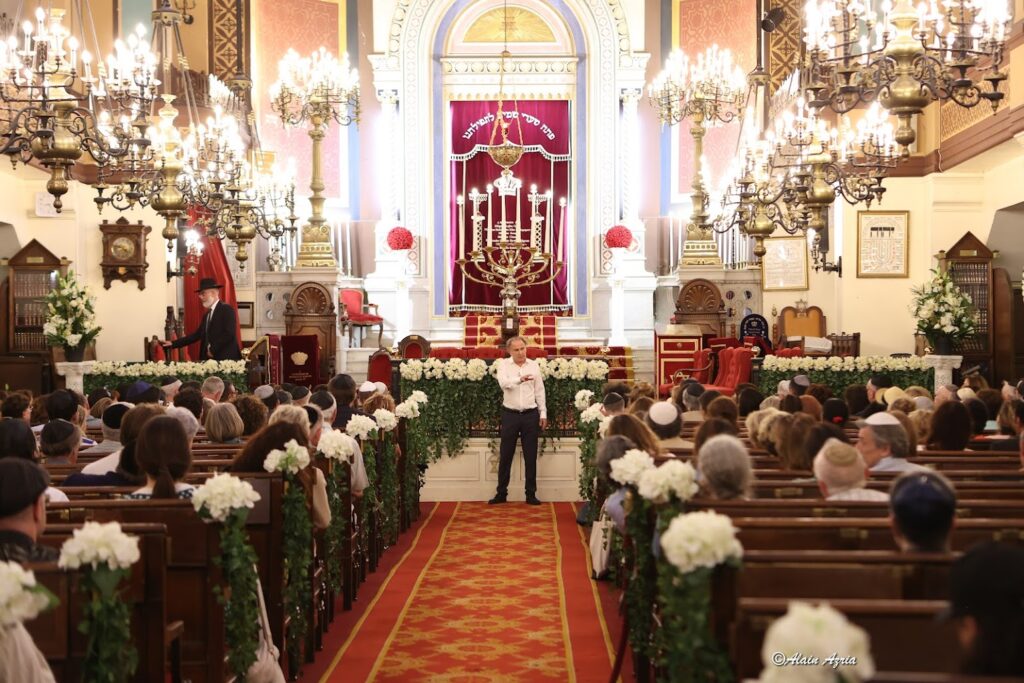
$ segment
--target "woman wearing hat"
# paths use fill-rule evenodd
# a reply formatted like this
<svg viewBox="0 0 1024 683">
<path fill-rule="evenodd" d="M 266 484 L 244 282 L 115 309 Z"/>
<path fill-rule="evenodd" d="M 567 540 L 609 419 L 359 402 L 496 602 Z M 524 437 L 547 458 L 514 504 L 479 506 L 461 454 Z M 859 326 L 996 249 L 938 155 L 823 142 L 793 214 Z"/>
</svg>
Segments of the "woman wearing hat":
<svg viewBox="0 0 1024 683">
<path fill-rule="evenodd" d="M 237 314 L 233 307 L 220 301 L 220 290 L 224 287 L 212 278 L 202 278 L 197 291 L 201 302 L 206 311 L 197 329 L 192 333 L 172 342 L 164 340 L 160 342 L 165 348 L 179 348 L 197 342 L 201 343 L 198 360 L 241 360 L 241 355 L 237 335 Z"/>
</svg>

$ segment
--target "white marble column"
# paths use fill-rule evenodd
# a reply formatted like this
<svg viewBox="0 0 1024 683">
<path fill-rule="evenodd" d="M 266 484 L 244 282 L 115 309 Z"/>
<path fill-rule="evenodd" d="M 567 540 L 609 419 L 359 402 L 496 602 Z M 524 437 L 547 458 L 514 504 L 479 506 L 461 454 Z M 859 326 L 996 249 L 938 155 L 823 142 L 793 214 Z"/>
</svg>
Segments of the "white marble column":
<svg viewBox="0 0 1024 683">
<path fill-rule="evenodd" d="M 84 375 L 90 373 L 96 361 L 85 361 L 83 362 L 59 362 L 55 363 L 56 372 L 60 376 L 65 377 L 66 383 L 66 388 L 84 395 Z"/>
<path fill-rule="evenodd" d="M 629 87 L 620 90 L 621 110 L 621 145 L 620 149 L 622 213 L 623 222 L 628 225 L 635 235 L 643 233 L 643 228 L 639 215 L 640 191 L 640 128 L 638 112 L 638 104 L 642 96 L 642 89 Z"/>
<path fill-rule="evenodd" d="M 952 384 L 952 371 L 960 367 L 963 359 L 963 356 L 941 355 L 934 355 L 930 354 L 923 357 L 924 362 L 935 371 L 934 379 L 933 394 L 937 391 L 940 386 Z"/>
</svg>

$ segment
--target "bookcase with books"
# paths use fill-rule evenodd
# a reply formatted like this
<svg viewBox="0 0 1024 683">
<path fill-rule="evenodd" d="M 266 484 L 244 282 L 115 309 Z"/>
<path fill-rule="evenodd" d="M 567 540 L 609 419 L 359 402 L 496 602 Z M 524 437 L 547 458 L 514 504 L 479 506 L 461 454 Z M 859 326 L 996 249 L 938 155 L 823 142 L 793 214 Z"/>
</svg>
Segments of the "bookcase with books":
<svg viewBox="0 0 1024 683">
<path fill-rule="evenodd" d="M 4 333 L 0 350 L 0 372 L 16 380 L 9 383 L 13 387 L 20 385 L 42 391 L 49 385 L 50 346 L 46 341 L 43 329 L 48 317 L 46 297 L 56 286 L 58 276 L 64 275 L 70 262 L 56 256 L 36 240 L 32 240 L 22 249 L 1 263 L 9 268 L 4 288 Z M 29 386 L 25 386 L 33 374 L 35 379 Z"/>
<path fill-rule="evenodd" d="M 963 356 L 962 368 L 966 369 L 981 365 L 981 373 L 991 379 L 994 343 L 993 336 L 993 260 L 998 257 L 998 251 L 994 252 L 972 233 L 968 232 L 947 251 L 940 251 L 938 255 L 942 269 L 948 273 L 960 289 L 970 296 L 977 314 L 977 327 L 975 336 L 957 342 L 954 347 L 955 353 Z"/>
</svg>

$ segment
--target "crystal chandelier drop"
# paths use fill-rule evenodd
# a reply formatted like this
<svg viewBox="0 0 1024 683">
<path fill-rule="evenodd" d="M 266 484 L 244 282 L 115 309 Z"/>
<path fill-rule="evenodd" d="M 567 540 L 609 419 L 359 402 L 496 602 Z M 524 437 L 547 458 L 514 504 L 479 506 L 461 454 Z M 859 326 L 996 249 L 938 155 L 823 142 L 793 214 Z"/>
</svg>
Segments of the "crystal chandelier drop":
<svg viewBox="0 0 1024 683">
<path fill-rule="evenodd" d="M 998 88 L 1007 77 L 1002 68 L 1011 15 L 1006 0 L 927 0 L 914 7 L 912 0 L 884 0 L 880 13 L 872 12 L 865 0 L 810 0 L 805 8 L 806 90 L 810 106 L 817 108 L 828 106 L 840 113 L 849 111 L 862 102 L 879 101 L 899 122 L 894 136 L 904 157 L 909 154 L 909 145 L 915 141 L 914 119 L 932 101 L 951 101 L 968 109 L 986 100 L 995 111 L 1005 95 Z"/>
<path fill-rule="evenodd" d="M 150 144 L 144 135 L 160 81 L 156 79 L 156 64 L 147 42 L 138 36 L 132 36 L 127 43 L 119 42 L 106 64 L 93 65 L 93 56 L 64 24 L 64 10 L 37 8 L 34 21 L 25 20 L 21 27 L 22 40 L 13 34 L 0 44 L 0 151 L 16 162 L 36 161 L 51 173 L 45 188 L 54 197 L 53 206 L 59 213 L 62 208 L 62 197 L 68 190 L 72 169 L 86 152 L 100 165 Z M 92 21 L 83 18 L 82 7 L 76 1 L 72 6 L 74 24 L 82 26 Z"/>
</svg>

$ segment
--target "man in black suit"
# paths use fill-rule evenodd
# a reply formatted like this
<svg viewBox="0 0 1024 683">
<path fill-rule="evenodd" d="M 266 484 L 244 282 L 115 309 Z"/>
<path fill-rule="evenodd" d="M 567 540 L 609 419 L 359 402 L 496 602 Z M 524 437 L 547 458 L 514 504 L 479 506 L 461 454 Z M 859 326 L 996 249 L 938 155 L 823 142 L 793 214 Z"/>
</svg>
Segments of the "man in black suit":
<svg viewBox="0 0 1024 683">
<path fill-rule="evenodd" d="M 197 342 L 201 343 L 198 360 L 241 360 L 241 355 L 237 335 L 237 315 L 234 308 L 220 300 L 220 290 L 224 287 L 212 278 L 202 278 L 197 291 L 203 306 L 206 310 L 198 328 L 192 333 L 173 342 L 160 341 L 165 348 L 178 348 Z"/>
</svg>

